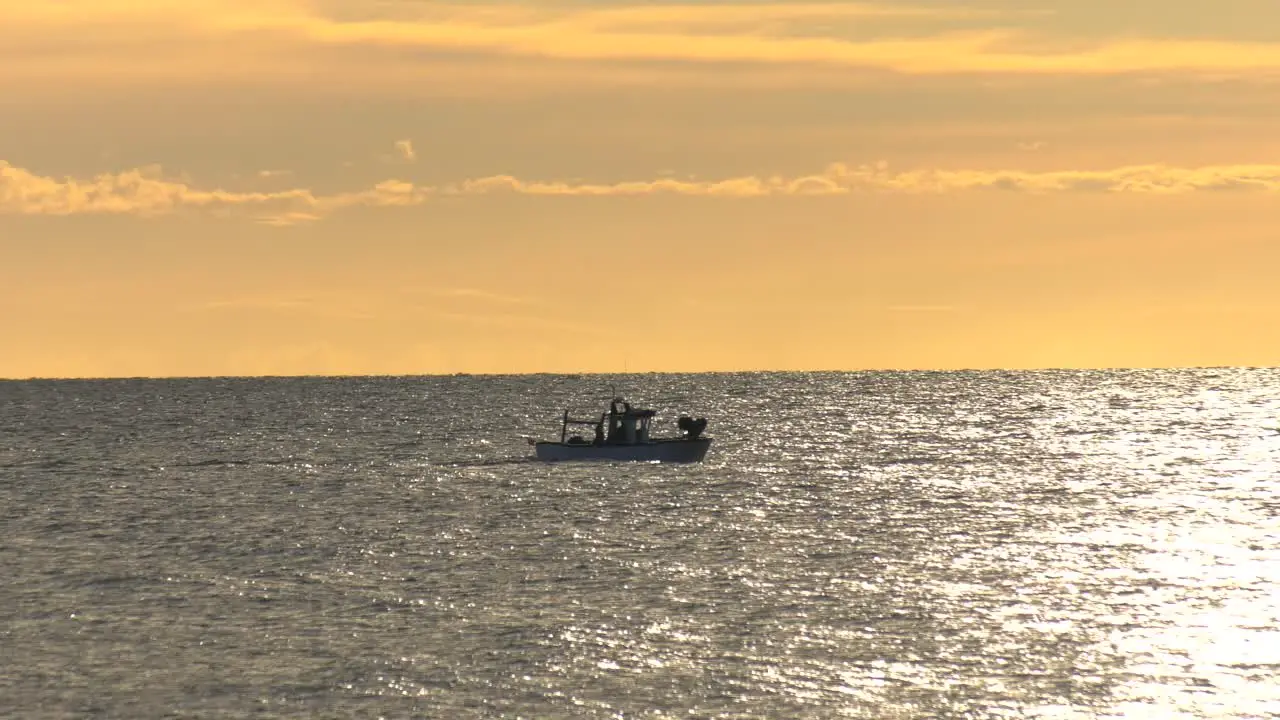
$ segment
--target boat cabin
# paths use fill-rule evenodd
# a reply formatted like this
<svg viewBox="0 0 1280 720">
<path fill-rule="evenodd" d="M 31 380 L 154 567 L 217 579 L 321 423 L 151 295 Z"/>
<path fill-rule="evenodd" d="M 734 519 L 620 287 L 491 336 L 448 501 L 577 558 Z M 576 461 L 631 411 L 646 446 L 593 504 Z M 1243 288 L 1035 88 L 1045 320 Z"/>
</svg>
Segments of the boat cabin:
<svg viewBox="0 0 1280 720">
<path fill-rule="evenodd" d="M 599 419 L 587 420 L 571 418 L 567 409 L 564 414 L 561 443 L 575 445 L 591 444 L 596 446 L 611 445 L 629 445 L 646 444 L 650 442 L 650 424 L 657 412 L 652 409 L 635 409 L 621 397 L 615 397 L 611 402 L 609 412 L 601 414 Z M 578 435 L 568 436 L 569 425 L 594 426 L 594 437 L 590 443 Z"/>
</svg>

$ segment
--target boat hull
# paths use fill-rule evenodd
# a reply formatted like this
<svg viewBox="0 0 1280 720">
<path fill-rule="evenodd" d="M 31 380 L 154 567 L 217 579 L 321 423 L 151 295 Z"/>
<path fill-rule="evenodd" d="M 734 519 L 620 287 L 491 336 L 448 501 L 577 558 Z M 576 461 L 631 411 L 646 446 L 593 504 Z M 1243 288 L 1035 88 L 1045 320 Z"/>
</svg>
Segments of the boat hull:
<svg viewBox="0 0 1280 720">
<path fill-rule="evenodd" d="M 711 444 L 711 438 L 700 438 L 696 440 L 678 439 L 660 440 L 634 445 L 610 445 L 572 444 L 542 441 L 535 444 L 536 455 L 539 460 L 550 461 L 600 460 L 611 461 L 650 461 L 680 463 L 699 462 L 704 458 Z"/>
</svg>

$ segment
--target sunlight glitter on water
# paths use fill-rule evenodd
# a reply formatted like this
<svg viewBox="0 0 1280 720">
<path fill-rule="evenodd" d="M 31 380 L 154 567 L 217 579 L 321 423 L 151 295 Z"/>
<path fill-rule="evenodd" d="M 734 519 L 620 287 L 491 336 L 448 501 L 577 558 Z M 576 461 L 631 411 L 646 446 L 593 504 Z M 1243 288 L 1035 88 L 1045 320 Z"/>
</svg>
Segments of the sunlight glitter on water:
<svg viewBox="0 0 1280 720">
<path fill-rule="evenodd" d="M 0 387 L 21 396 L 0 453 L 6 540 L 0 559 L 11 583 L 0 585 L 0 643 L 27 662 L 2 668 L 19 704 L 11 716 L 322 715 L 464 717 L 1205 717 L 1246 718 L 1280 714 L 1280 441 L 1274 371 L 1120 371 L 1087 373 L 875 373 L 808 375 L 636 376 L 627 384 L 657 407 L 678 406 L 712 417 L 716 446 L 700 466 L 552 465 L 529 462 L 521 435 L 543 435 L 562 407 L 595 407 L 580 378 L 348 379 L 82 384 Z M 511 407 L 509 416 L 475 408 Z"/>
<path fill-rule="evenodd" d="M 1074 581 L 1088 584 L 1111 611 L 1098 614 L 1095 623 L 1113 628 L 1098 645 L 1100 652 L 1125 660 L 1124 681 L 1116 684 L 1107 711 L 1118 717 L 1262 717 L 1280 715 L 1280 687 L 1273 682 L 1280 665 L 1280 592 L 1280 539 L 1274 515 L 1258 502 L 1280 475 L 1280 438 L 1229 412 L 1241 408 L 1215 392 L 1196 395 L 1198 410 L 1167 409 L 1159 416 L 1170 430 L 1130 431 L 1093 444 L 1093 452 L 1103 451 L 1100 474 L 1113 477 L 1133 490 L 1128 494 L 1105 499 L 1114 508 L 1110 521 L 1074 535 L 1052 535 L 1045 541 L 1099 549 L 1107 561 Z M 1199 425 L 1173 419 L 1210 408 L 1222 410 L 1241 431 L 1230 431 L 1220 422 L 1211 426 L 1212 432 L 1186 433 Z M 1171 479 L 1191 478 L 1193 485 Z"/>
</svg>

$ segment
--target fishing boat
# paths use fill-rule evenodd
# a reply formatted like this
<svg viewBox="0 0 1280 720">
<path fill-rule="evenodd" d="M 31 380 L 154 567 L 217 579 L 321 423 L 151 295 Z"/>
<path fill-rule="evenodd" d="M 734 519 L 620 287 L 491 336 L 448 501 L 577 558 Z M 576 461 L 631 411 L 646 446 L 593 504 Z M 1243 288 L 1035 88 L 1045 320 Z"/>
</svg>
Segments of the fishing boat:
<svg viewBox="0 0 1280 720">
<path fill-rule="evenodd" d="M 656 415 L 655 410 L 634 408 L 621 397 L 615 397 L 610 404 L 609 410 L 592 419 L 575 419 L 565 410 L 562 420 L 562 433 L 559 441 L 538 441 L 531 438 L 525 438 L 534 447 L 537 459 L 548 461 L 577 460 L 650 461 L 681 463 L 698 462 L 704 459 L 713 439 L 702 435 L 707 423 L 705 418 L 680 417 L 676 423 L 682 434 L 674 437 L 660 438 L 650 436 L 651 425 Z M 570 427 L 594 427 L 594 437 L 589 440 L 577 434 L 570 435 Z"/>
</svg>

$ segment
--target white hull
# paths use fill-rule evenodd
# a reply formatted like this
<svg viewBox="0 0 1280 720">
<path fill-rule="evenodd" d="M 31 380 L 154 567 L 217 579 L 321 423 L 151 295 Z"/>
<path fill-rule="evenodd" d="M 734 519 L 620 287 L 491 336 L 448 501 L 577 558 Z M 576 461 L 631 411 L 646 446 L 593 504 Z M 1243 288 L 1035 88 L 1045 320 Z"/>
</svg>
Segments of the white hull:
<svg viewBox="0 0 1280 720">
<path fill-rule="evenodd" d="M 696 440 L 675 439 L 671 440 L 660 440 L 634 445 L 613 445 L 567 444 L 552 442 L 537 442 L 535 446 L 537 459 L 547 461 L 585 460 L 628 461 L 654 461 L 680 463 L 699 462 L 705 457 L 712 439 L 703 437 Z"/>
</svg>

